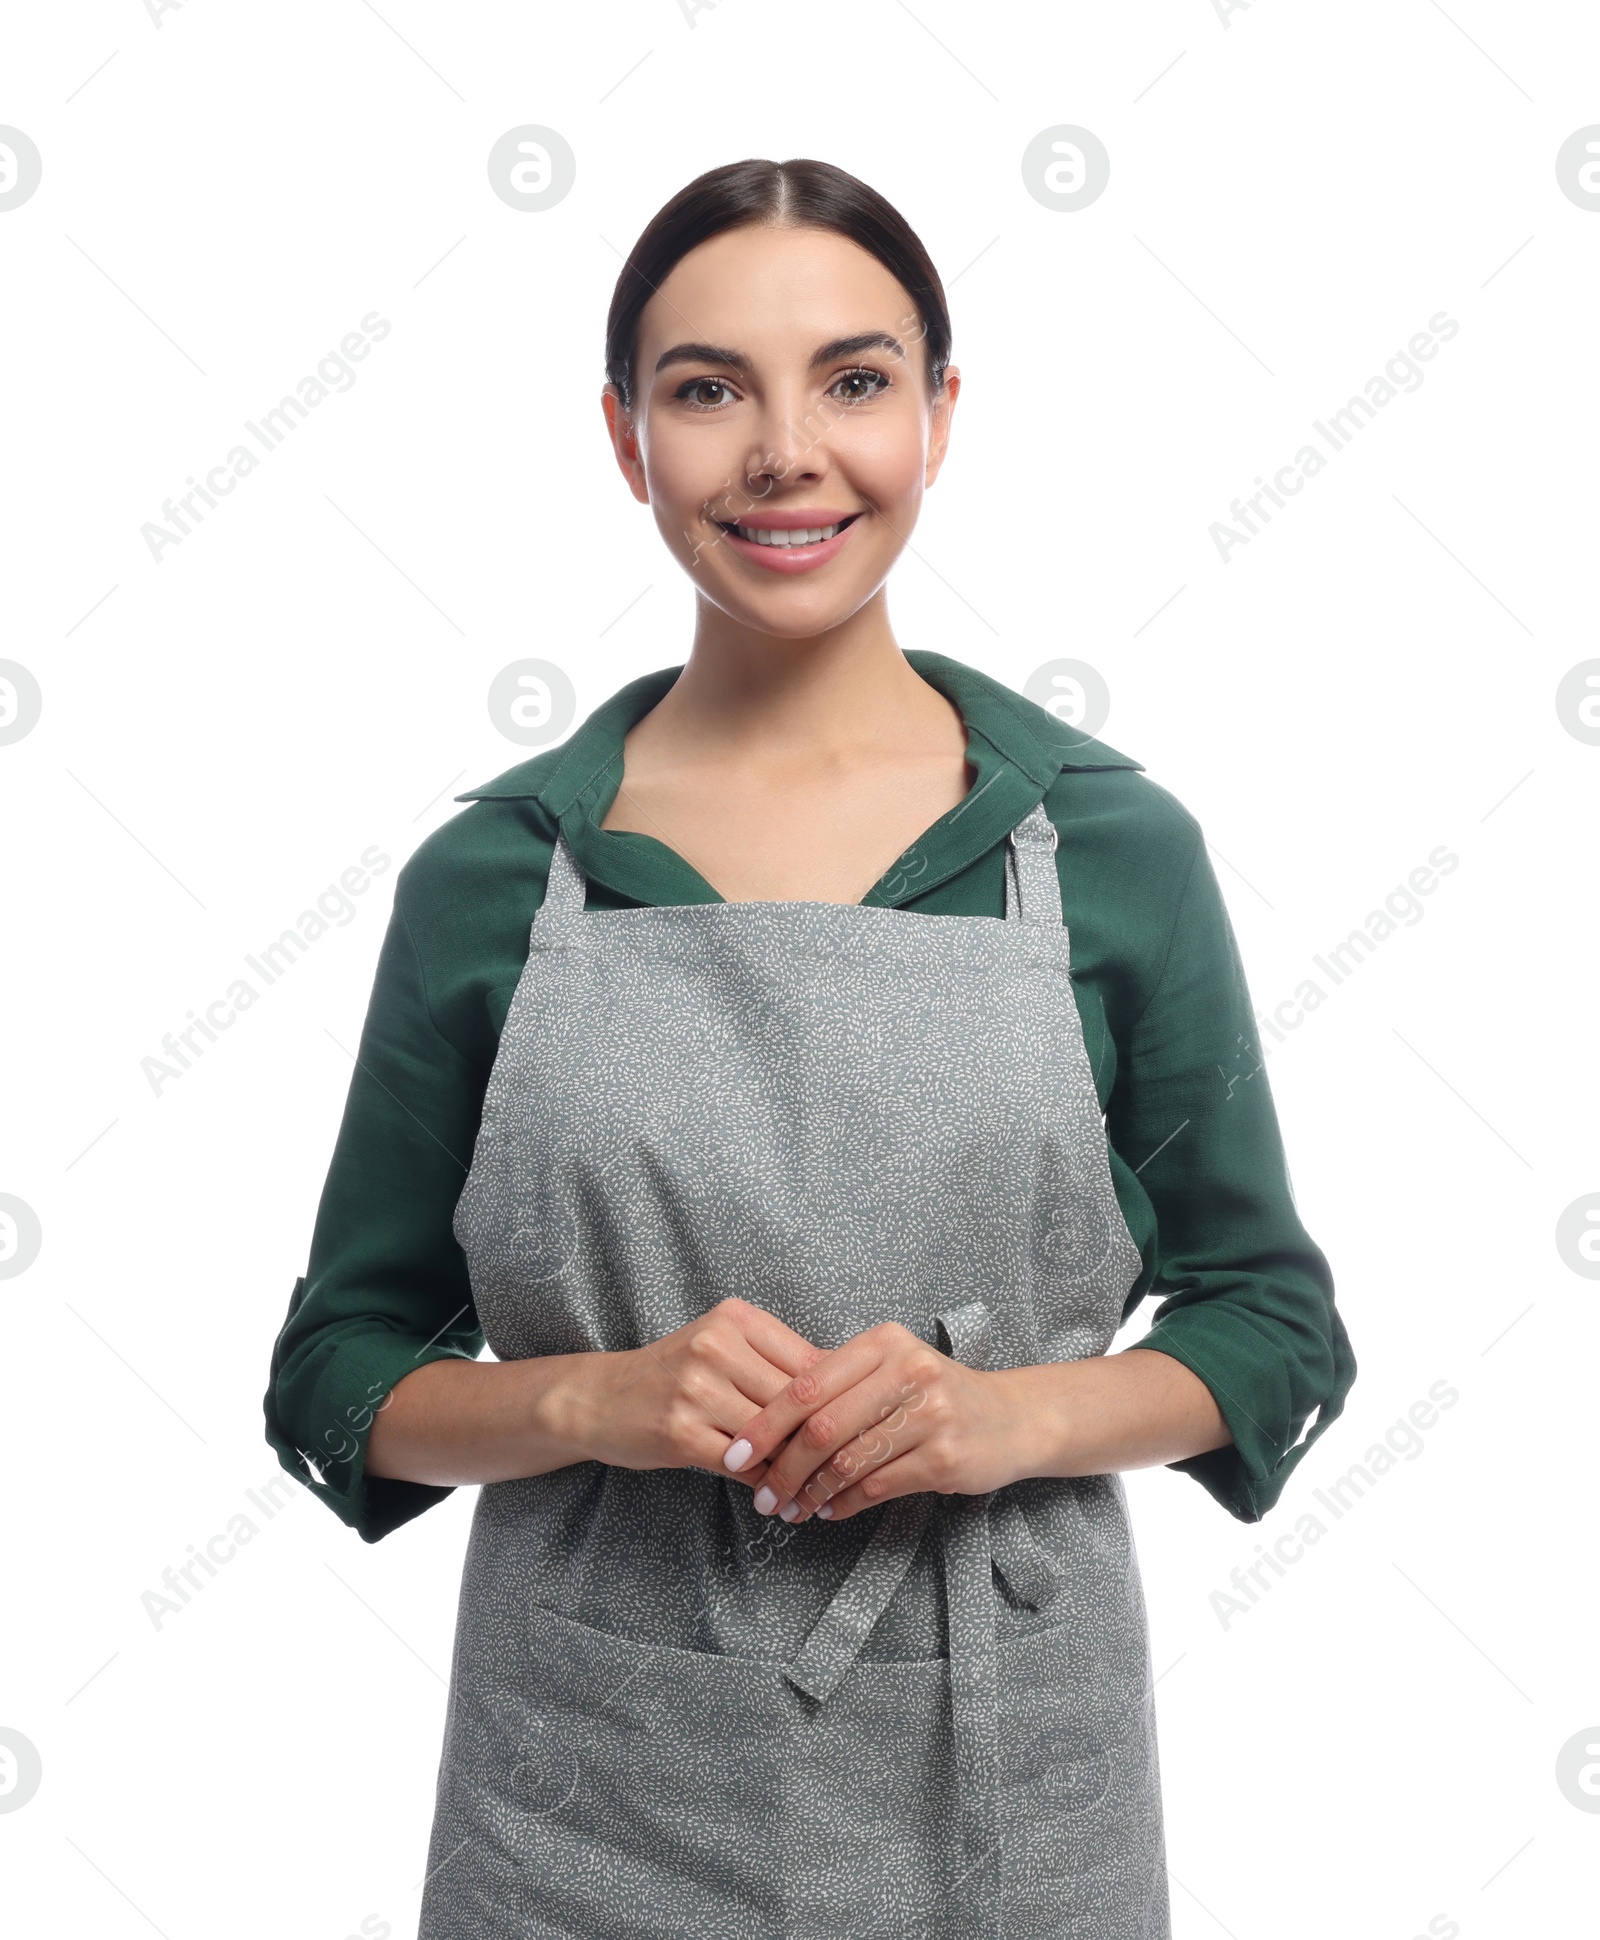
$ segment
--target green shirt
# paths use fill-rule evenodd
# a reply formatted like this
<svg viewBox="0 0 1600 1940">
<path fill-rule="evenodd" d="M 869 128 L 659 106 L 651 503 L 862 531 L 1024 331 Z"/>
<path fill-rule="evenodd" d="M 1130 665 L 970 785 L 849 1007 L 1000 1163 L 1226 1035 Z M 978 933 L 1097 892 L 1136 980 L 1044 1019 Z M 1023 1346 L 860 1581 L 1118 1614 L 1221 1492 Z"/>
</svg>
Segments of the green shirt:
<svg viewBox="0 0 1600 1940">
<path fill-rule="evenodd" d="M 932 652 L 908 652 L 905 659 L 962 713 L 975 780 L 966 796 L 911 846 L 862 901 L 940 915 L 1003 916 L 1005 836 L 1041 798 L 1060 835 L 1056 855 L 1083 1035 L 1105 1118 L 1116 1195 L 1144 1263 L 1124 1313 L 1157 1296 L 1152 1328 L 1137 1344 L 1175 1356 L 1212 1390 L 1233 1444 L 1176 1463 L 1243 1522 L 1271 1509 L 1304 1451 L 1341 1411 L 1356 1369 L 1326 1260 L 1298 1219 L 1237 946 L 1197 822 L 1133 762 L 975 669 Z M 428 837 L 400 871 L 350 1090 L 315 1223 L 306 1275 L 297 1280 L 271 1362 L 266 1431 L 283 1464 L 372 1542 L 450 1493 L 444 1488 L 363 1474 L 366 1435 L 382 1398 L 410 1370 L 441 1357 L 475 1358 L 485 1345 L 451 1216 L 467 1174 L 498 1034 L 524 963 L 559 824 L 588 878 L 588 908 L 719 902 L 718 893 L 668 846 L 646 834 L 600 828 L 622 775 L 624 733 L 662 697 L 682 669 L 673 666 L 631 682 L 595 711 L 567 740 L 455 799 L 475 804 Z"/>
</svg>

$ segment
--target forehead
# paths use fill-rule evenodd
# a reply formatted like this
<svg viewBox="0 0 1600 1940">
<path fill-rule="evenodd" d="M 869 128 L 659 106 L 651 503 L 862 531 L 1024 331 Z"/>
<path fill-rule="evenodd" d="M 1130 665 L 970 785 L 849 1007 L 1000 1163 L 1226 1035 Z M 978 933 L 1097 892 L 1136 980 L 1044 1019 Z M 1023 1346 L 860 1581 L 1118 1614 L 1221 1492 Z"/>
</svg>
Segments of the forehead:
<svg viewBox="0 0 1600 1940">
<path fill-rule="evenodd" d="M 920 327 L 915 303 L 896 277 L 870 253 L 843 235 L 814 228 L 760 225 L 724 232 L 686 254 L 668 275 L 641 314 L 637 358 L 640 377 L 647 382 L 661 349 L 690 337 L 757 355 L 809 354 L 819 343 L 869 330 L 889 331 L 909 348 Z"/>
</svg>

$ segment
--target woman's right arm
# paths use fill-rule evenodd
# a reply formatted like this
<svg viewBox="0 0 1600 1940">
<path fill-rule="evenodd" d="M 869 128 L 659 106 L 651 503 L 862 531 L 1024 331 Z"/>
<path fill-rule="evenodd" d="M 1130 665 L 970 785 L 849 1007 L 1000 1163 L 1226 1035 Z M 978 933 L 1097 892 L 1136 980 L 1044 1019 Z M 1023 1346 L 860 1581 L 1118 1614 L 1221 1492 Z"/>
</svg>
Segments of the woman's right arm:
<svg viewBox="0 0 1600 1940">
<path fill-rule="evenodd" d="M 490 1482 L 542 1474 L 585 1458 L 575 1431 L 573 1402 L 583 1386 L 584 1363 L 604 1357 L 562 1355 L 503 1362 L 436 1361 L 410 1372 L 389 1392 L 372 1423 L 365 1455 L 365 1474 L 441 1487 Z"/>
<path fill-rule="evenodd" d="M 735 1301 L 636 1353 L 557 1356 L 517 1362 L 478 1361 L 484 1342 L 452 1218 L 470 1163 L 496 1041 L 483 991 L 515 980 L 526 956 L 527 925 L 543 884 L 519 884 L 510 896 L 505 854 L 434 858 L 426 846 L 400 873 L 333 1157 L 321 1193 L 306 1276 L 297 1281 L 274 1350 L 265 1407 L 267 1435 L 284 1466 L 371 1542 L 438 1502 L 452 1486 L 536 1474 L 586 1459 L 633 1467 L 702 1466 L 717 1471 L 734 1432 L 817 1352 L 762 1310 Z M 443 962 L 440 937 L 472 936 L 467 962 Z M 524 833 L 514 856 L 522 872 L 548 859 Z M 429 999 L 443 987 L 448 1032 Z"/>
<path fill-rule="evenodd" d="M 470 1368 L 484 1346 L 464 1258 L 450 1225 L 471 1158 L 493 1044 L 465 1045 L 440 1029 L 431 1009 L 423 966 L 407 910 L 417 857 L 400 873 L 336 1140 L 318 1204 L 306 1273 L 297 1281 L 272 1353 L 265 1430 L 283 1465 L 366 1539 L 373 1542 L 442 1499 L 444 1487 L 365 1473 L 365 1449 L 372 1421 L 397 1383 L 433 1363 Z M 439 897 L 420 896 L 424 913 Z"/>
<path fill-rule="evenodd" d="M 820 1352 L 763 1309 L 732 1297 L 672 1334 L 637 1350 L 556 1355 L 506 1362 L 439 1361 L 415 1370 L 399 1382 L 376 1414 L 366 1449 L 366 1473 L 436 1486 L 491 1482 L 544 1473 L 575 1462 L 593 1460 L 636 1470 L 694 1466 L 726 1474 L 722 1458 L 740 1430 L 783 1390 L 790 1378 L 821 1358 Z M 736 1479 L 755 1488 L 765 1476 L 765 1463 L 740 1472 Z"/>
</svg>

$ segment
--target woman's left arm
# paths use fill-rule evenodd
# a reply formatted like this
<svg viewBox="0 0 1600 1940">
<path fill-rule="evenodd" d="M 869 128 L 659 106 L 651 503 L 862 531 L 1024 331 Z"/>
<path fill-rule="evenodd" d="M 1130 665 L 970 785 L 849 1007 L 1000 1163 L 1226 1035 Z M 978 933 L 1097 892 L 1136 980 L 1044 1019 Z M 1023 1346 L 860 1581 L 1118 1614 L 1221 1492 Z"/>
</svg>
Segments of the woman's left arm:
<svg viewBox="0 0 1600 1940">
<path fill-rule="evenodd" d="M 815 1513 L 838 1520 L 893 1496 L 924 1491 L 977 1494 L 1029 1477 L 1068 1477 L 1168 1463 L 1228 1444 L 1232 1436 L 1209 1387 L 1174 1357 L 1136 1347 L 1113 1354 L 994 1372 L 974 1369 L 940 1353 L 898 1323 L 886 1323 L 858 1335 L 794 1380 L 750 1425 L 728 1454 L 735 1473 L 775 1450 L 782 1450 L 755 1498 L 758 1512 L 798 1522 Z"/>
</svg>

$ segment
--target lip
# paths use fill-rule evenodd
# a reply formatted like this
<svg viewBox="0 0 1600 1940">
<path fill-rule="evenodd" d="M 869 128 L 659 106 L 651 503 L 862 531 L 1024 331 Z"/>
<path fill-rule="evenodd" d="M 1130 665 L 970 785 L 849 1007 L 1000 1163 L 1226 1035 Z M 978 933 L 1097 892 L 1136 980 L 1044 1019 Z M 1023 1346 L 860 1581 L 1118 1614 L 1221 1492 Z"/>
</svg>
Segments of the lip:
<svg viewBox="0 0 1600 1940">
<path fill-rule="evenodd" d="M 743 538 L 720 521 L 716 522 L 724 542 L 738 554 L 771 571 L 793 574 L 812 570 L 831 561 L 846 543 L 864 513 L 853 513 L 827 508 L 798 508 L 779 512 L 757 513 L 741 519 L 737 523 L 759 530 L 823 526 L 847 519 L 851 522 L 830 539 L 803 545 L 767 546 Z"/>
</svg>

